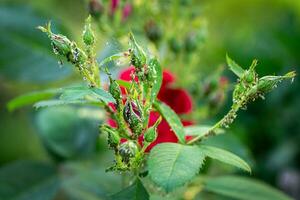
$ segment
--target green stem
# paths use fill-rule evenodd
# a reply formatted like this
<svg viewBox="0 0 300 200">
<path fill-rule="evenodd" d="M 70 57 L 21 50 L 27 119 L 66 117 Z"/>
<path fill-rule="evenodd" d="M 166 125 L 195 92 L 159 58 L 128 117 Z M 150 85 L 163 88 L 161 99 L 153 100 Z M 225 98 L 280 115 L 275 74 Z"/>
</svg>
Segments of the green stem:
<svg viewBox="0 0 300 200">
<path fill-rule="evenodd" d="M 196 136 L 196 137 L 186 143 L 189 144 L 193 144 L 193 143 L 201 141 L 204 138 L 211 136 L 216 135 L 216 129 L 224 127 L 227 128 L 228 125 L 231 124 L 236 117 L 236 114 L 240 108 L 244 105 L 247 98 L 245 97 L 244 96 L 237 104 L 233 104 L 229 112 L 220 120 L 212 127 L 208 130 L 207 130 L 205 134 Z"/>
</svg>

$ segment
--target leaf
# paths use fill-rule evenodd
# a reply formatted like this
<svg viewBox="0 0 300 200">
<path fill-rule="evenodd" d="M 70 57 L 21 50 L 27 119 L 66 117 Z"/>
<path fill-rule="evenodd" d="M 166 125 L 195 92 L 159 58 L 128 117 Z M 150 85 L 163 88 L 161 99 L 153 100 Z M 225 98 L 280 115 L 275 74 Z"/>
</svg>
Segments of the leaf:
<svg viewBox="0 0 300 200">
<path fill-rule="evenodd" d="M 138 178 L 135 182 L 135 183 L 128 187 L 117 193 L 112 195 L 111 198 L 111 199 L 116 200 L 149 200 L 149 195 L 146 189 L 143 185 L 140 179 Z"/>
<path fill-rule="evenodd" d="M 106 160 L 101 157 L 100 159 L 96 159 L 82 160 L 74 162 L 68 162 L 64 164 L 64 172 L 62 178 L 62 187 L 63 193 L 68 197 L 65 199 L 92 200 L 109 200 L 110 195 L 117 192 L 121 190 L 121 176 L 116 173 L 106 173 L 103 165 L 108 165 L 103 163 Z"/>
<path fill-rule="evenodd" d="M 46 90 L 34 92 L 33 92 L 19 96 L 13 99 L 8 102 L 7 107 L 9 111 L 13 111 L 21 107 L 32 104 L 38 101 L 40 101 L 46 99 L 52 98 L 52 97 L 62 91 L 60 90 L 62 89 L 50 89 Z"/>
<path fill-rule="evenodd" d="M 115 102 L 114 98 L 111 95 L 111 94 L 102 89 L 98 88 L 91 88 L 83 86 L 80 86 L 76 87 L 72 87 L 64 88 L 63 92 L 60 98 L 63 100 L 73 101 L 80 100 L 85 100 L 89 99 L 85 97 L 89 96 L 93 99 L 94 97 L 94 99 L 103 101 L 104 103 Z"/>
<path fill-rule="evenodd" d="M 229 133 L 225 134 L 223 134 L 212 137 L 207 138 L 207 139 L 202 141 L 202 145 L 203 144 L 220 148 L 226 150 L 235 154 L 240 157 L 244 160 L 251 166 L 252 166 L 254 161 L 253 156 L 250 151 L 248 147 L 240 141 L 241 140 L 237 138 L 236 135 Z"/>
<path fill-rule="evenodd" d="M 155 109 L 161 114 L 168 123 L 174 132 L 178 139 L 181 143 L 185 143 L 184 127 L 183 126 L 179 117 L 178 116 L 169 106 L 162 102 L 158 101 L 157 100 L 154 104 Z"/>
<path fill-rule="evenodd" d="M 173 190 L 177 187 L 181 186 L 192 179 L 198 172 L 203 162 L 205 157 L 203 153 L 199 150 L 197 146 L 189 146 L 176 143 L 162 143 L 155 146 L 151 151 L 149 156 L 148 163 L 149 173 L 152 180 L 159 186 L 163 188 L 168 192 Z"/>
<path fill-rule="evenodd" d="M 66 100 L 52 99 L 54 100 L 50 100 L 40 101 L 34 104 L 33 106 L 37 109 L 45 107 L 59 106 L 73 104 L 90 104 L 99 103 L 97 102 L 90 101 L 84 100 Z"/>
<path fill-rule="evenodd" d="M 162 70 L 160 64 L 157 59 L 154 58 L 149 61 L 149 67 L 155 72 L 154 75 L 155 75 L 154 80 L 155 78 L 154 84 L 151 91 L 151 96 L 150 101 L 152 104 L 155 100 L 158 94 L 162 84 Z"/>
<path fill-rule="evenodd" d="M 200 136 L 198 135 L 204 136 L 205 133 L 211 129 L 211 126 L 205 125 L 195 125 L 197 126 L 192 126 L 184 127 L 184 132 L 186 136 Z M 220 129 L 216 129 L 215 132 L 216 134 L 220 134 L 224 133 L 224 130 L 219 128 Z"/>
<path fill-rule="evenodd" d="M 237 199 L 244 200 L 254 200 L 252 199 L 259 200 L 291 200 L 291 198 L 279 191 L 260 181 L 248 178 L 236 176 L 221 176 L 223 177 L 210 178 L 205 182 L 204 189 L 208 191 L 226 196 Z"/>
<path fill-rule="evenodd" d="M 35 27 L 43 23 L 48 19 L 42 18 L 40 14 L 36 13 L 28 6 L 21 7 L 21 6 L 2 6 L 0 8 L 0 49 L 1 53 L 0 58 L 0 76 L 6 79 L 32 83 L 44 83 L 63 79 L 70 75 L 72 71 L 69 65 L 60 69 L 56 58 L 51 49 L 51 46 L 47 38 L 42 35 Z M 62 32 L 63 28 L 61 25 L 57 31 Z M 59 24 L 56 21 L 55 24 Z"/>
<path fill-rule="evenodd" d="M 104 90 L 99 88 L 90 88 L 82 86 L 78 86 L 80 87 L 69 87 L 61 89 L 62 93 L 60 97 L 60 99 L 47 100 L 38 102 L 34 105 L 34 107 L 39 108 L 44 107 L 57 106 L 71 104 L 102 104 L 102 102 L 99 102 L 99 100 L 104 102 L 104 103 L 115 102 L 115 101 L 111 95 L 112 94 L 110 94 Z"/>
<path fill-rule="evenodd" d="M 226 56 L 227 64 L 232 72 L 235 74 L 240 78 L 241 78 L 245 71 L 245 70 L 234 61 L 227 55 Z"/>
<path fill-rule="evenodd" d="M 111 94 L 104 90 L 100 88 L 92 88 L 89 90 L 92 90 L 96 95 L 97 93 L 97 98 L 102 100 L 105 103 L 111 103 L 109 102 L 115 103 L 115 99 L 113 98 Z"/>
<path fill-rule="evenodd" d="M 0 199 L 11 200 L 41 200 L 39 199 L 48 200 L 52 200 L 56 194 L 58 190 L 60 184 L 56 173 L 56 169 L 50 164 L 33 161 L 16 161 L 0 168 Z"/>
<path fill-rule="evenodd" d="M 116 80 L 117 83 L 121 86 L 127 88 L 125 89 L 129 89 L 131 84 L 129 81 L 120 80 Z"/>
<path fill-rule="evenodd" d="M 249 165 L 243 160 L 237 156 L 227 151 L 216 147 L 205 145 L 199 145 L 199 148 L 200 150 L 204 155 L 209 157 L 220 161 L 237 167 L 249 172 L 251 172 L 251 169 Z"/>
<path fill-rule="evenodd" d="M 38 112 L 36 118 L 38 133 L 43 143 L 50 152 L 56 156 L 58 156 L 61 158 L 68 158 L 81 157 L 89 155 L 95 151 L 96 147 L 96 143 L 98 135 L 97 126 L 98 128 L 99 119 L 94 119 L 88 118 L 83 116 L 82 108 L 66 107 L 55 108 L 48 109 L 43 109 Z M 85 111 L 90 113 L 91 116 L 93 111 L 94 113 L 95 108 L 91 108 Z"/>
</svg>

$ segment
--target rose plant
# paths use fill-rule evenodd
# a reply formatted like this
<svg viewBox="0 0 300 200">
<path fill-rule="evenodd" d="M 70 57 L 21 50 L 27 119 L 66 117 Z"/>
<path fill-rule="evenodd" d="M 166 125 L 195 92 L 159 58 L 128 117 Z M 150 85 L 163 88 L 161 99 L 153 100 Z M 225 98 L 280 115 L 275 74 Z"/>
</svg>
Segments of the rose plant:
<svg viewBox="0 0 300 200">
<path fill-rule="evenodd" d="M 156 194 L 164 194 L 173 192 L 192 183 L 198 177 L 198 184 L 201 189 L 195 193 L 205 190 L 232 198 L 251 199 L 255 194 L 258 199 L 290 199 L 287 196 L 261 183 L 248 178 L 244 178 L 236 176 L 206 177 L 201 172 L 205 159 L 211 158 L 236 167 L 251 173 L 251 168 L 247 163 L 236 155 L 225 150 L 202 143 L 205 139 L 226 131 L 236 118 L 239 110 L 246 108 L 247 104 L 259 98 L 264 98 L 265 94 L 277 86 L 281 81 L 295 78 L 295 72 L 290 72 L 282 76 L 267 76 L 259 77 L 256 71 L 257 62 L 255 59 L 248 69 L 244 69 L 227 56 L 227 63 L 230 69 L 238 78 L 234 88 L 232 97 L 233 103 L 228 113 L 212 126 L 195 125 L 192 121 L 181 120 L 181 115 L 189 113 L 193 110 L 193 103 L 188 92 L 181 88 L 177 88 L 172 85 L 175 79 L 171 72 L 162 69 L 158 60 L 145 52 L 137 42 L 131 32 L 129 36 L 129 50 L 108 57 L 99 63 L 96 58 L 95 47 L 95 36 L 88 17 L 82 36 L 84 47 L 79 47 L 76 42 L 72 41 L 63 35 L 52 33 L 50 22 L 44 27 L 38 27 L 42 32 L 46 33 L 50 40 L 55 54 L 62 60 L 69 62 L 75 67 L 84 80 L 84 85 L 74 86 L 39 92 L 18 98 L 10 102 L 10 107 L 18 107 L 31 103 L 37 108 L 70 104 L 77 104 L 94 105 L 104 108 L 108 115 L 108 123 L 99 125 L 99 132 L 106 135 L 109 148 L 114 152 L 114 163 L 107 169 L 108 173 L 118 172 L 122 174 L 129 174 L 131 179 L 130 185 L 118 193 L 110 195 L 108 199 L 148 199 Z M 120 73 L 119 79 L 114 79 L 107 66 L 109 62 L 120 59 L 126 60 L 129 67 Z M 100 71 L 109 77 L 109 84 L 107 91 L 101 83 Z"/>
</svg>

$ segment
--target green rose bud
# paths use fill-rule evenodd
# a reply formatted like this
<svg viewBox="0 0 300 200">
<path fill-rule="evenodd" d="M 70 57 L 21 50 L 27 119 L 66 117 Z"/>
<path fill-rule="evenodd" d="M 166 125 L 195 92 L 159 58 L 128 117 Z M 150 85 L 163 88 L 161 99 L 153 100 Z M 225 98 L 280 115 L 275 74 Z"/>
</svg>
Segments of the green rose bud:
<svg viewBox="0 0 300 200">
<path fill-rule="evenodd" d="M 117 147 L 120 143 L 120 137 L 115 129 L 112 128 L 108 126 L 105 125 L 100 128 L 103 132 L 104 132 L 108 134 L 108 144 L 111 148 L 116 149 Z"/>
<path fill-rule="evenodd" d="M 135 157 L 135 156 L 139 151 L 138 146 L 132 141 L 127 141 L 123 143 L 120 146 L 119 151 L 118 151 L 120 156 L 121 156 L 123 162 L 125 163 L 129 163 L 130 159 Z"/>
<path fill-rule="evenodd" d="M 92 17 L 96 19 L 99 19 L 104 12 L 104 8 L 102 4 L 97 0 L 90 0 L 89 2 L 88 9 L 89 7 L 89 12 Z"/>
<path fill-rule="evenodd" d="M 195 34 L 189 34 L 185 39 L 184 46 L 186 51 L 188 52 L 192 52 L 196 50 L 197 48 L 197 39 Z"/>
<path fill-rule="evenodd" d="M 131 32 L 129 36 L 130 38 L 130 50 L 131 64 L 137 68 L 141 69 L 146 63 L 146 55 L 143 50 L 137 43 L 132 33 Z"/>
<path fill-rule="evenodd" d="M 86 60 L 87 58 L 86 54 L 79 48 L 77 46 L 75 42 L 71 42 L 67 37 L 59 34 L 56 34 L 52 33 L 51 28 L 51 24 L 50 22 L 45 26 L 47 27 L 43 27 L 39 26 L 38 29 L 48 34 L 49 39 L 50 38 L 54 53 L 58 55 L 64 56 L 68 61 L 74 64 L 82 65 Z"/>
<path fill-rule="evenodd" d="M 150 41 L 155 42 L 159 41 L 161 39 L 162 35 L 162 31 L 160 27 L 153 21 L 150 21 L 146 23 L 144 29 L 147 37 Z"/>
<path fill-rule="evenodd" d="M 296 75 L 295 71 L 291 71 L 283 76 L 265 76 L 259 79 L 258 85 L 257 87 L 258 91 L 259 91 L 263 93 L 269 92 L 271 90 L 275 87 L 277 86 L 277 84 L 286 79 L 291 79 L 293 80 Z"/>
<path fill-rule="evenodd" d="M 158 73 L 156 69 L 157 67 L 155 66 L 159 65 L 159 62 L 155 59 L 151 59 L 148 64 L 147 68 L 145 72 L 145 76 L 147 81 L 151 84 L 154 83 L 154 82 L 157 78 L 158 77 Z"/>
<path fill-rule="evenodd" d="M 151 143 L 156 140 L 157 136 L 157 127 L 160 123 L 162 119 L 161 117 L 160 117 L 153 126 L 148 128 L 146 132 L 144 134 L 144 141 L 148 143 Z"/>
<path fill-rule="evenodd" d="M 58 34 L 56 34 L 52 33 L 51 28 L 51 22 L 47 23 L 46 27 L 41 27 L 43 26 L 36 27 L 43 32 L 47 33 L 49 38 L 50 38 L 54 53 L 59 55 L 66 56 L 71 53 L 72 47 L 72 42 L 65 36 Z"/>
<path fill-rule="evenodd" d="M 110 78 L 110 82 L 109 91 L 110 93 L 117 102 L 122 98 L 121 94 L 121 90 L 119 85 L 114 79 L 113 81 L 111 77 L 108 78 Z"/>
<path fill-rule="evenodd" d="M 91 28 L 91 16 L 89 16 L 86 20 L 86 22 L 83 33 L 83 40 L 86 45 L 90 46 L 94 44 L 95 40 L 94 34 Z"/>
<path fill-rule="evenodd" d="M 170 39 L 169 42 L 169 48 L 170 48 L 172 52 L 177 53 L 179 53 L 182 48 L 182 44 L 175 38 L 174 37 Z"/>
</svg>

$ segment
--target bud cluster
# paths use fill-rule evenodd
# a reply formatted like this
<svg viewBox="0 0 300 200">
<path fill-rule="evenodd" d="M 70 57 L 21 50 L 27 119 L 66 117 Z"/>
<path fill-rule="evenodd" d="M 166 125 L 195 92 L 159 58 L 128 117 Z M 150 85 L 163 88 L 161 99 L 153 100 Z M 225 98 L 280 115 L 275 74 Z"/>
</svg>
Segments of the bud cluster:
<svg viewBox="0 0 300 200">
<path fill-rule="evenodd" d="M 233 122 L 237 115 L 237 111 L 241 108 L 242 109 L 246 109 L 247 104 L 252 101 L 254 101 L 259 97 L 263 99 L 265 94 L 275 88 L 282 80 L 289 79 L 293 79 L 296 75 L 294 71 L 288 73 L 282 76 L 266 76 L 259 78 L 257 72 L 256 74 L 255 68 L 257 65 L 257 60 L 254 60 L 248 70 L 243 69 L 231 60 L 228 58 L 232 71 L 239 77 L 234 89 L 233 94 L 233 104 L 231 109 L 227 115 L 223 118 L 220 124 L 223 127 L 227 127 Z"/>
<path fill-rule="evenodd" d="M 147 128 L 149 116 L 153 101 L 151 94 L 152 88 L 154 84 L 157 81 L 158 73 L 155 66 L 159 63 L 154 59 L 148 59 L 146 54 L 137 43 L 133 35 L 131 33 L 129 38 L 130 46 L 128 53 L 122 55 L 130 57 L 130 63 L 134 68 L 129 86 L 123 89 L 127 92 L 122 92 L 121 88 L 118 82 L 112 78 L 107 68 L 105 70 L 110 79 L 109 92 L 115 100 L 115 106 L 114 104 L 115 111 L 111 112 L 111 116 L 117 123 L 117 128 L 102 128 L 101 130 L 107 133 L 109 146 L 115 151 L 115 165 L 110 169 L 121 171 L 138 169 L 141 165 L 143 160 L 142 157 L 146 148 L 157 138 L 157 127 L 161 121 L 159 118 L 156 123 L 151 127 Z M 123 137 L 126 141 L 120 140 L 118 139 Z M 139 140 L 143 138 L 143 142 Z M 140 144 L 144 144 L 142 148 Z"/>
<path fill-rule="evenodd" d="M 100 86 L 100 78 L 98 69 L 98 65 L 95 57 L 93 54 L 92 49 L 95 42 L 95 37 L 90 24 L 90 16 L 86 22 L 82 37 L 84 44 L 88 47 L 84 50 L 79 47 L 74 41 L 70 41 L 66 36 L 59 34 L 52 33 L 50 21 L 45 27 L 39 26 L 38 29 L 46 33 L 51 41 L 51 46 L 52 44 L 53 51 L 60 59 L 64 59 L 74 65 L 78 69 L 80 73 L 83 77 L 83 79 L 88 81 L 90 86 L 93 87 Z M 59 62 L 62 63 L 62 61 Z"/>
</svg>

